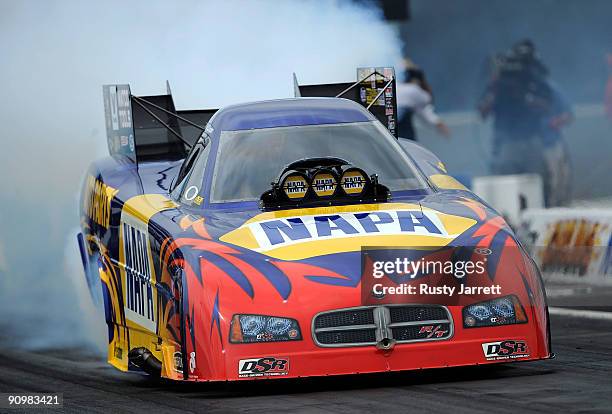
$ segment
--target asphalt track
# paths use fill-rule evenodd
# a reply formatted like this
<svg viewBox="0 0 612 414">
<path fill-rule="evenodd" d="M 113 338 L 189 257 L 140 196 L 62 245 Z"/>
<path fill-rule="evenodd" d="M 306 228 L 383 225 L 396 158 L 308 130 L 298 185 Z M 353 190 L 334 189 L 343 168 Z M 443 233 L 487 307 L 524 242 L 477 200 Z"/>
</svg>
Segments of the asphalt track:
<svg viewBox="0 0 612 414">
<path fill-rule="evenodd" d="M 142 375 L 121 373 L 106 365 L 100 358 L 70 349 L 25 352 L 7 348 L 0 349 L 0 393 L 63 393 L 64 407 L 56 412 L 136 413 L 181 412 L 323 412 L 336 413 L 359 412 L 450 412 L 454 413 L 583 412 L 612 412 L 612 320 L 600 320 L 563 316 L 552 316 L 553 349 L 558 356 L 552 360 L 485 367 L 451 368 L 399 373 L 229 384 L 179 384 L 153 381 Z"/>
</svg>

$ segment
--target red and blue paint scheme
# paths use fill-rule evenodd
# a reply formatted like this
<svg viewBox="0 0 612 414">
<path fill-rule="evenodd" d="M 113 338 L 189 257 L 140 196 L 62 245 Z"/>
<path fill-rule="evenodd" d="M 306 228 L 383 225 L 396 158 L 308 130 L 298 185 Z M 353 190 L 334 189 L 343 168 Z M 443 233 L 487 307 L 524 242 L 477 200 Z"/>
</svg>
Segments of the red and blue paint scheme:
<svg viewBox="0 0 612 414">
<path fill-rule="evenodd" d="M 423 147 L 407 141 L 400 145 L 365 108 L 348 100 L 301 98 L 236 105 L 216 111 L 189 153 L 172 150 L 173 156 L 140 157 L 136 116 L 132 124 L 137 133 L 111 149 L 112 156 L 92 163 L 82 191 L 80 244 L 87 278 L 94 297 L 103 306 L 108 327 L 108 362 L 122 370 L 140 370 L 174 380 L 213 381 L 354 374 L 545 359 L 551 357 L 546 300 L 538 269 L 501 216 L 447 173 L 443 163 Z M 329 127 L 324 139 L 333 140 L 334 126 L 374 127 L 371 140 L 384 140 L 408 164 L 415 183 L 412 189 L 390 189 L 390 199 L 335 204 L 332 197 L 328 203 L 266 209 L 253 197 L 221 198 L 225 163 L 246 163 L 257 154 L 240 152 L 241 144 L 224 146 L 224 140 L 249 140 L 253 131 L 269 132 L 271 146 L 258 146 L 260 152 L 285 152 L 293 149 L 283 147 L 284 131 L 307 131 L 312 127 Z M 419 258 L 432 253 L 423 247 L 458 247 L 468 258 L 484 252 L 487 256 L 486 278 L 453 278 L 456 287 L 501 285 L 502 294 L 470 293 L 455 301 L 429 294 L 390 304 L 373 298 L 364 301 L 363 289 L 362 248 L 389 247 Z M 252 173 L 233 166 L 231 186 L 242 174 Z M 285 165 L 272 166 L 279 172 Z M 235 152 L 223 154 L 229 146 Z"/>
</svg>

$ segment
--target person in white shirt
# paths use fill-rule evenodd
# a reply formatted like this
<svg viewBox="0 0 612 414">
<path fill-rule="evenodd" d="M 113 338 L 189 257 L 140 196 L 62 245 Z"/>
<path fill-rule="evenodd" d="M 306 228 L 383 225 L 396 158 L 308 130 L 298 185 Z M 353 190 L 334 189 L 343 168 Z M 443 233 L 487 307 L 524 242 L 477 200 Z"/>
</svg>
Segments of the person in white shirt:
<svg viewBox="0 0 612 414">
<path fill-rule="evenodd" d="M 416 132 L 413 123 L 413 116 L 415 114 L 428 124 L 435 127 L 440 134 L 446 137 L 450 137 L 450 131 L 446 125 L 435 111 L 432 102 L 432 97 L 431 90 L 425 79 L 423 71 L 415 67 L 409 67 L 406 71 L 406 81 L 401 83 L 396 83 L 396 88 L 398 111 L 398 127 L 399 137 L 417 141 Z"/>
</svg>

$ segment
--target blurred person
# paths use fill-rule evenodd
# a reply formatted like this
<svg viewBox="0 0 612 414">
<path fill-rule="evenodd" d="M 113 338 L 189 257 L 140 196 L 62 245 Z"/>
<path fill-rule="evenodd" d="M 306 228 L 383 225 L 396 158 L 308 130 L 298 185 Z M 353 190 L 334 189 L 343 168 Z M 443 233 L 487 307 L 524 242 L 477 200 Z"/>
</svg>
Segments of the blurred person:
<svg viewBox="0 0 612 414">
<path fill-rule="evenodd" d="M 398 111 L 398 127 L 399 137 L 416 141 L 417 139 L 416 132 L 414 127 L 413 118 L 415 114 L 421 118 L 426 123 L 436 128 L 439 133 L 446 137 L 450 137 L 450 131 L 446 125 L 435 111 L 433 104 L 433 96 L 431 88 L 426 79 L 423 71 L 410 62 L 406 62 L 405 81 L 396 83 L 396 87 Z"/>
<path fill-rule="evenodd" d="M 573 120 L 573 114 L 569 104 L 555 84 L 548 79 L 549 71 L 537 55 L 533 42 L 527 39 L 519 42 L 504 54 L 496 55 L 492 61 L 490 77 L 486 88 L 478 104 L 478 110 L 484 120 L 490 115 L 494 117 L 494 132 L 490 170 L 493 175 L 521 174 L 532 173 L 539 174 L 543 179 L 545 204 L 549 206 L 566 205 L 570 199 L 571 166 L 567 145 L 560 131 Z"/>
</svg>

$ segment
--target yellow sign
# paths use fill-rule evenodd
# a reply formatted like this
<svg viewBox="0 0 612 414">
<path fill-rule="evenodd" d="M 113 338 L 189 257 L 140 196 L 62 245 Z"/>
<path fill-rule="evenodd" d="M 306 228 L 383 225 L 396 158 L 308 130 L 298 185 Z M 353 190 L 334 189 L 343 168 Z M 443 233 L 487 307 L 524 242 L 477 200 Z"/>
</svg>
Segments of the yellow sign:
<svg viewBox="0 0 612 414">
<path fill-rule="evenodd" d="M 300 199 L 304 197 L 308 189 L 308 184 L 306 180 L 303 176 L 295 174 L 287 176 L 284 181 L 282 187 L 286 195 L 291 199 Z"/>
<path fill-rule="evenodd" d="M 327 173 L 319 173 L 315 175 L 313 180 L 312 185 L 314 191 L 319 197 L 323 197 L 330 196 L 334 193 L 337 185 L 336 179 L 331 174 Z"/>
<path fill-rule="evenodd" d="M 367 180 L 363 173 L 358 170 L 347 170 L 342 176 L 340 185 L 346 194 L 351 195 L 357 195 L 362 193 L 365 187 Z"/>
</svg>

